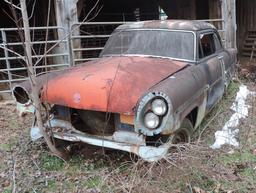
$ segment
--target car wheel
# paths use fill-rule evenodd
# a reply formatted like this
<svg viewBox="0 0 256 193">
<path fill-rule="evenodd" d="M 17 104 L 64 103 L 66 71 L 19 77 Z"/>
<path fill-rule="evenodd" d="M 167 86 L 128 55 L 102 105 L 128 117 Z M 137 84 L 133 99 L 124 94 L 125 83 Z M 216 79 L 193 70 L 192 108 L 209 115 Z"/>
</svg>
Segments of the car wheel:
<svg viewBox="0 0 256 193">
<path fill-rule="evenodd" d="M 191 138 L 191 134 L 193 130 L 193 126 L 190 120 L 186 118 L 185 118 L 182 123 L 180 128 L 174 132 L 175 133 L 171 136 L 170 137 L 170 143 L 175 144 L 186 143 L 190 143 Z"/>
<path fill-rule="evenodd" d="M 182 123 L 180 128 L 170 135 L 165 135 L 147 136 L 146 139 L 146 144 L 150 146 L 153 146 L 158 147 L 166 143 L 173 144 L 191 143 L 190 142 L 191 138 L 191 134 L 193 130 L 193 126 L 190 120 L 186 118 L 185 118 Z"/>
</svg>

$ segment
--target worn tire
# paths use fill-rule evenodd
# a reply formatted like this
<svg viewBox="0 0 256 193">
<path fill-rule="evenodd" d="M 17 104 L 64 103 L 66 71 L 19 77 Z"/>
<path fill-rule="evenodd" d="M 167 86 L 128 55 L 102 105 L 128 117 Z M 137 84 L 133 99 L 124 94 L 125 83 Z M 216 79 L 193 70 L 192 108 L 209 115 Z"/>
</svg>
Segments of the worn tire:
<svg viewBox="0 0 256 193">
<path fill-rule="evenodd" d="M 186 143 L 190 143 L 192 131 L 193 131 L 193 126 L 190 120 L 186 118 L 185 118 L 182 123 L 180 128 L 170 135 L 159 135 L 151 137 L 147 137 L 148 143 L 149 144 L 154 146 L 157 147 L 166 143 L 173 144 Z"/>
<path fill-rule="evenodd" d="M 190 143 L 191 139 L 191 135 L 193 130 L 193 126 L 190 120 L 186 118 L 182 121 L 182 123 L 179 129 L 175 131 L 175 132 L 171 137 L 170 142 L 173 144 L 186 143 Z"/>
</svg>

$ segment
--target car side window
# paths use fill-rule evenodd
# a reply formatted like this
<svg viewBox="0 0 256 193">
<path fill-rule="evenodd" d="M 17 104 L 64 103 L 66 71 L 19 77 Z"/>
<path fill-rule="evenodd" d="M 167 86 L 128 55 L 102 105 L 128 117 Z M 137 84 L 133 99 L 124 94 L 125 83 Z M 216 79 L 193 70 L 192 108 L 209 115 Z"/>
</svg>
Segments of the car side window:
<svg viewBox="0 0 256 193">
<path fill-rule="evenodd" d="M 207 34 L 200 34 L 200 43 L 199 58 L 203 58 L 208 56 L 214 54 L 216 50 L 215 46 L 214 35 L 213 33 L 209 33 Z"/>
</svg>

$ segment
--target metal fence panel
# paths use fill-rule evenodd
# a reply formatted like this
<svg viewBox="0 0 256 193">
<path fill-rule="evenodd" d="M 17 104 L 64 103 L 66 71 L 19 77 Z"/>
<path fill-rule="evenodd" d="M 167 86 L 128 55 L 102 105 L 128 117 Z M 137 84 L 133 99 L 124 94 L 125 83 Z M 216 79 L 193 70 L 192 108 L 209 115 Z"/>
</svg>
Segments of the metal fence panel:
<svg viewBox="0 0 256 193">
<path fill-rule="evenodd" d="M 57 30 L 64 30 L 63 28 L 54 26 L 46 27 L 34 27 L 30 28 L 32 42 L 31 43 L 32 55 L 34 65 L 33 67 L 37 74 L 42 73 L 53 70 L 70 66 L 69 45 L 68 38 L 62 41 L 58 40 Z M 23 34 L 23 28 L 0 28 L 0 89 L 0 93 L 10 93 L 13 84 L 18 82 L 23 81 L 28 79 L 28 75 L 26 66 L 24 60 L 26 56 L 25 56 L 22 38 Z M 49 53 L 45 54 L 45 51 L 49 50 L 50 48 L 51 50 Z M 57 46 L 52 49 L 51 48 L 55 45 Z"/>
</svg>

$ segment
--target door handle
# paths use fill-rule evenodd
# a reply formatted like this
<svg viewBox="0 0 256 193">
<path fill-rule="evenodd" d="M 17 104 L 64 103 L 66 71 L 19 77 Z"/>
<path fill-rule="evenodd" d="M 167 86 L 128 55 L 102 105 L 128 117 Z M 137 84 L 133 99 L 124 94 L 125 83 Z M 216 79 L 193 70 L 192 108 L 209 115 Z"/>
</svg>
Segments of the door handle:
<svg viewBox="0 0 256 193">
<path fill-rule="evenodd" d="M 219 61 L 220 60 L 223 60 L 223 56 L 218 56 Z"/>
</svg>

